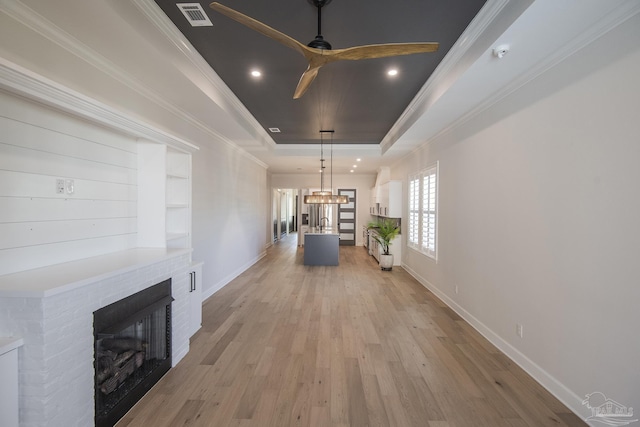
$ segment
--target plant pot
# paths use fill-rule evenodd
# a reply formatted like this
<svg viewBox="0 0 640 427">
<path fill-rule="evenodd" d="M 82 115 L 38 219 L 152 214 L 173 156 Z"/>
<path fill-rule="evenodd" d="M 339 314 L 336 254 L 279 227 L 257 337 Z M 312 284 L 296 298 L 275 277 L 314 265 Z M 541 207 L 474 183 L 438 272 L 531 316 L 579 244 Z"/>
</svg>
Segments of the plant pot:
<svg viewBox="0 0 640 427">
<path fill-rule="evenodd" d="M 392 254 L 387 255 L 381 254 L 379 263 L 380 267 L 383 271 L 388 271 L 392 270 L 393 264 L 394 259 Z"/>
</svg>

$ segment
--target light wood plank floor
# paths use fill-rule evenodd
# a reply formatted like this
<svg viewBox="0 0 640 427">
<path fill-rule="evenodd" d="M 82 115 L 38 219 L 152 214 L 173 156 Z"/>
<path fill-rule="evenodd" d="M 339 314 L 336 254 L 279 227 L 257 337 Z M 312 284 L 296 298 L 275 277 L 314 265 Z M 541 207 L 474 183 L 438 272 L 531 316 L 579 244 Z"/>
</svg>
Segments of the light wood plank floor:
<svg viewBox="0 0 640 427">
<path fill-rule="evenodd" d="M 586 426 L 583 422 L 400 267 L 384 273 L 362 247 L 341 247 L 339 267 L 307 267 L 302 264 L 303 249 L 296 247 L 295 237 L 290 237 L 269 249 L 267 256 L 205 302 L 202 329 L 193 337 L 189 354 L 173 369 L 118 423 L 117 427 L 208 426 L 419 426 L 435 427 L 484 426 Z"/>
</svg>

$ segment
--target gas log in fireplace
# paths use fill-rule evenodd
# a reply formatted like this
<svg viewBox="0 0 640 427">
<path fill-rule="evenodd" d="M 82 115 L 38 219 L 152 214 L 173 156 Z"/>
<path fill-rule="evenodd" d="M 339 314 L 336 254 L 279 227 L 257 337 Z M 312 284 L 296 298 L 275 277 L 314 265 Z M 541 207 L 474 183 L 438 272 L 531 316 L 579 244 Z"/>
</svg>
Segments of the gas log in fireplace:
<svg viewBox="0 0 640 427">
<path fill-rule="evenodd" d="M 94 358 L 95 374 L 95 427 L 112 427 L 171 367 L 171 280 L 169 279 L 94 312 L 94 328 L 95 350 Z"/>
</svg>

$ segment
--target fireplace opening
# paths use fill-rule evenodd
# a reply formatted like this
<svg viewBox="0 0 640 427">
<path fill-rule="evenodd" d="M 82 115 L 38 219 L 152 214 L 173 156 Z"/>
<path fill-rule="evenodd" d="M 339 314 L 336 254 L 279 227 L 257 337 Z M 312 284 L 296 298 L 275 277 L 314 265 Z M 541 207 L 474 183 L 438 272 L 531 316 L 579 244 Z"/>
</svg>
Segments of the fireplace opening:
<svg viewBox="0 0 640 427">
<path fill-rule="evenodd" d="M 171 278 L 167 280 L 100 309 L 94 312 L 94 331 L 95 403 L 95 427 L 113 427 L 117 422 L 171 367 L 171 301 Z"/>
</svg>

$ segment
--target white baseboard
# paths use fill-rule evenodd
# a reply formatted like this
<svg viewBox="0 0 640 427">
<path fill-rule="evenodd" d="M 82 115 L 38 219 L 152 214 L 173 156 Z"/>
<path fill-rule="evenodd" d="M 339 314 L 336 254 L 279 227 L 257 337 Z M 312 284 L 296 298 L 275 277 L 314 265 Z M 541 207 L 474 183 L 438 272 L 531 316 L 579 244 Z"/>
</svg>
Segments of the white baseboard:
<svg viewBox="0 0 640 427">
<path fill-rule="evenodd" d="M 242 266 L 216 283 L 211 287 L 209 288 L 203 293 L 202 298 L 203 302 L 225 286 L 253 265 L 259 261 L 266 256 L 266 249 L 255 258 Z"/>
<path fill-rule="evenodd" d="M 583 399 L 576 394 L 514 347 L 455 302 L 447 295 L 409 267 L 403 263 L 402 267 L 419 282 L 438 297 L 482 335 L 507 356 L 530 375 L 539 383 L 578 416 L 583 420 L 591 415 L 590 411 L 582 404 Z"/>
</svg>

